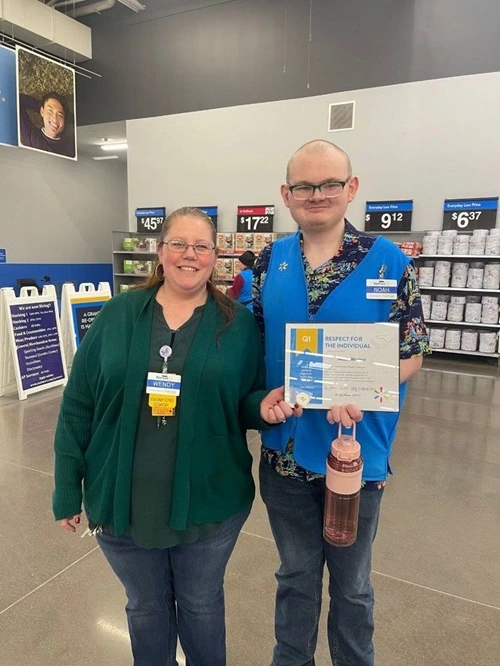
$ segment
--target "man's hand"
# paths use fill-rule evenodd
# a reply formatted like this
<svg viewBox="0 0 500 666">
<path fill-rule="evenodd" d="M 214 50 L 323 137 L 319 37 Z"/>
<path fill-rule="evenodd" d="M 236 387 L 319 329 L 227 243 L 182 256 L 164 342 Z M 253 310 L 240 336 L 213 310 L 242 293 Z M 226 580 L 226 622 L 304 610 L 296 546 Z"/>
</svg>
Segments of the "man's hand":
<svg viewBox="0 0 500 666">
<path fill-rule="evenodd" d="M 346 405 L 334 405 L 327 411 L 327 419 L 330 424 L 340 423 L 347 428 L 351 428 L 355 422 L 360 422 L 363 417 L 363 413 L 355 404 L 351 403 Z"/>
</svg>

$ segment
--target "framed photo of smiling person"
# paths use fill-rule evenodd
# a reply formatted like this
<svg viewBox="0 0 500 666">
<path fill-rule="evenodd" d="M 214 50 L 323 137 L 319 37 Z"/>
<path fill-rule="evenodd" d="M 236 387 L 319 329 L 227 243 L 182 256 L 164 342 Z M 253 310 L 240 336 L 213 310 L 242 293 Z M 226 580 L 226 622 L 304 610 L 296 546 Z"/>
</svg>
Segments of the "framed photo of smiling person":
<svg viewBox="0 0 500 666">
<path fill-rule="evenodd" d="M 71 68 L 38 54 L 17 46 L 18 126 L 19 146 L 75 160 L 77 159 L 76 140 L 76 119 L 75 72 Z"/>
</svg>

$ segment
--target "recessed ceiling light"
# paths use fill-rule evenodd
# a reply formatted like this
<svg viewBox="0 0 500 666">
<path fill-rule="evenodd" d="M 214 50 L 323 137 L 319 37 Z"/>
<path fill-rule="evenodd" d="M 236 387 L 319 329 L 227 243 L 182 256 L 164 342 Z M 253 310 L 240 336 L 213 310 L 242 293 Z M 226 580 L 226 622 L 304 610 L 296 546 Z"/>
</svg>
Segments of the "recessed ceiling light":
<svg viewBox="0 0 500 666">
<path fill-rule="evenodd" d="M 121 142 L 123 143 L 112 143 L 101 145 L 101 149 L 106 151 L 121 150 L 127 150 L 128 146 L 129 145 L 125 142 Z"/>
<path fill-rule="evenodd" d="M 93 157 L 94 160 L 99 161 L 106 160 L 119 159 L 119 156 L 117 155 L 106 155 L 104 156 L 99 156 Z"/>
<path fill-rule="evenodd" d="M 143 5 L 137 0 L 118 0 L 119 2 L 128 8 L 136 12 L 146 9 L 147 8 Z"/>
</svg>

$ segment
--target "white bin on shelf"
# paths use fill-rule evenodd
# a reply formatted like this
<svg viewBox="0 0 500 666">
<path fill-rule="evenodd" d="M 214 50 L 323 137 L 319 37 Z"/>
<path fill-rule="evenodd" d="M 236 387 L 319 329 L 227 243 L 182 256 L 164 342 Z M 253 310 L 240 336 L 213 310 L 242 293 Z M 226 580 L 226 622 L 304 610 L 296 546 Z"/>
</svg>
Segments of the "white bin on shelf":
<svg viewBox="0 0 500 666">
<path fill-rule="evenodd" d="M 479 351 L 486 354 L 492 354 L 496 353 L 497 343 L 497 332 L 485 331 L 481 331 L 479 334 Z"/>
<path fill-rule="evenodd" d="M 465 312 L 464 321 L 468 323 L 481 323 L 481 315 L 482 307 L 481 303 L 475 303 L 467 302 L 465 308 Z"/>
<path fill-rule="evenodd" d="M 478 331 L 475 329 L 465 329 L 462 331 L 461 344 L 461 349 L 464 351 L 474 352 L 477 351 L 478 337 Z"/>
<path fill-rule="evenodd" d="M 452 267 L 451 286 L 455 288 L 464 288 L 467 283 L 467 278 L 469 266 L 469 263 L 455 262 Z"/>
<path fill-rule="evenodd" d="M 483 287 L 484 289 L 498 290 L 500 287 L 500 263 L 486 263 L 484 268 Z"/>
<path fill-rule="evenodd" d="M 434 267 L 421 266 L 419 270 L 419 286 L 433 286 L 434 271 Z"/>
<path fill-rule="evenodd" d="M 430 334 L 429 343 L 432 349 L 443 349 L 445 342 L 445 328 L 440 328 L 432 327 L 430 330 Z"/>
<path fill-rule="evenodd" d="M 466 287 L 472 289 L 481 289 L 483 285 L 484 271 L 484 264 L 472 264 L 468 271 L 467 282 Z"/>
<path fill-rule="evenodd" d="M 445 348 L 451 350 L 459 350 L 461 343 L 461 333 L 460 329 L 446 329 L 445 338 Z"/>
<path fill-rule="evenodd" d="M 431 319 L 437 321 L 445 321 L 447 314 L 448 304 L 445 302 L 434 300 L 431 304 Z"/>
<path fill-rule="evenodd" d="M 451 266 L 451 262 L 447 261 L 436 261 L 434 272 L 434 286 L 441 287 L 448 287 L 450 282 Z"/>
</svg>

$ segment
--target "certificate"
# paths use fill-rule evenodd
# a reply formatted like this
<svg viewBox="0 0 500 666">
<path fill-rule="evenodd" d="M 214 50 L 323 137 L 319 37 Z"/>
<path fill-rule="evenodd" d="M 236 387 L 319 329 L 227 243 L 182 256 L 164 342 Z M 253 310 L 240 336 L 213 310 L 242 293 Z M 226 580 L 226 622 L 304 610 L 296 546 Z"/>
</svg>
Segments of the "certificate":
<svg viewBox="0 0 500 666">
<path fill-rule="evenodd" d="M 286 324 L 285 373 L 285 401 L 291 404 L 297 403 L 305 408 L 329 409 L 332 404 L 355 403 L 361 410 L 399 412 L 399 325 L 395 323 L 371 323 L 313 324 Z"/>
</svg>

